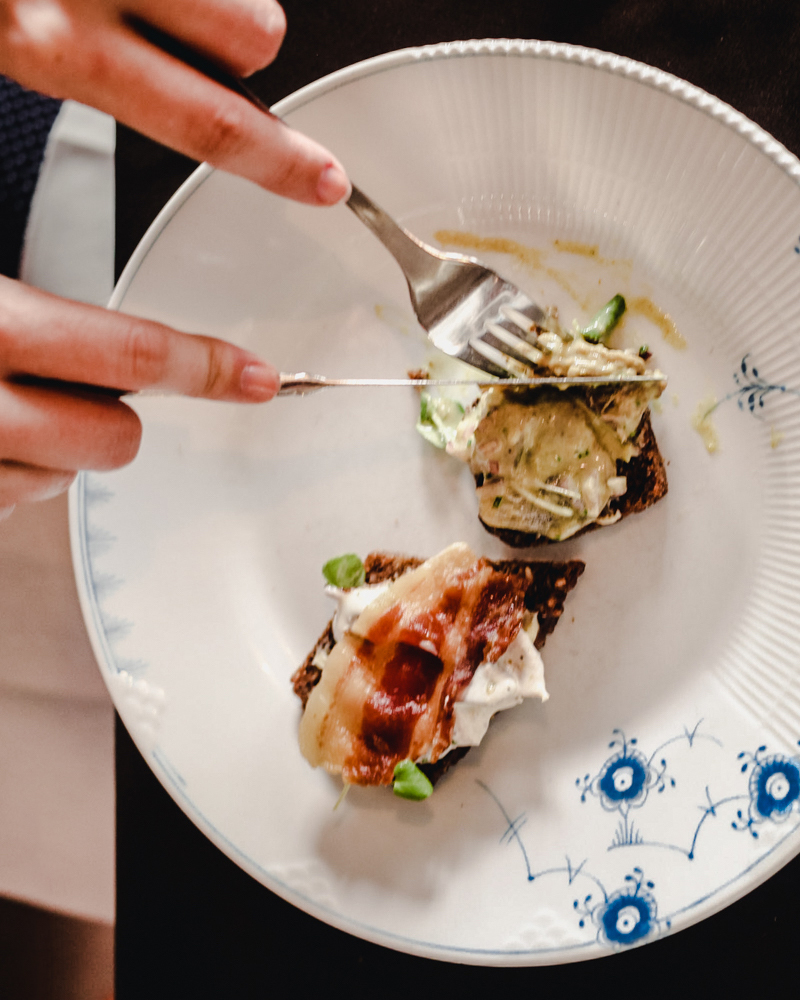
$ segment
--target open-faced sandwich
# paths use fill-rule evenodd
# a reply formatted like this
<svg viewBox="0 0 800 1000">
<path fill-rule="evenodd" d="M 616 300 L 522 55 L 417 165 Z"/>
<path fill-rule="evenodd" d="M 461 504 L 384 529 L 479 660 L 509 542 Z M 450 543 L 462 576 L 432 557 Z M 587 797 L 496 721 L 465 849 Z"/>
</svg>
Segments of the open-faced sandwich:
<svg viewBox="0 0 800 1000">
<path fill-rule="evenodd" d="M 475 555 L 467 545 L 457 542 L 427 561 L 374 552 L 363 562 L 351 555 L 326 563 L 325 572 L 339 606 L 334 617 L 293 679 L 294 689 L 304 705 L 299 734 L 301 751 L 310 763 L 342 777 L 345 784 L 394 785 L 396 794 L 422 799 L 445 770 L 482 739 L 492 716 L 529 698 L 547 699 L 540 649 L 562 614 L 565 599 L 585 568 L 583 562 L 492 562 Z"/>
<path fill-rule="evenodd" d="M 612 524 L 628 514 L 645 510 L 668 492 L 665 468 L 651 425 L 649 403 L 663 392 L 663 375 L 647 370 L 647 350 L 614 350 L 604 343 L 625 307 L 622 296 L 615 296 L 584 330 L 564 331 L 553 313 L 546 327 L 530 327 L 535 375 L 616 377 L 618 383 L 567 388 L 488 388 L 469 402 L 422 392 L 420 417 L 417 427 L 426 439 L 468 464 L 476 484 L 480 520 L 487 530 L 514 547 L 564 540 L 586 530 Z M 653 374 L 653 382 L 625 382 L 625 375 Z"/>
</svg>

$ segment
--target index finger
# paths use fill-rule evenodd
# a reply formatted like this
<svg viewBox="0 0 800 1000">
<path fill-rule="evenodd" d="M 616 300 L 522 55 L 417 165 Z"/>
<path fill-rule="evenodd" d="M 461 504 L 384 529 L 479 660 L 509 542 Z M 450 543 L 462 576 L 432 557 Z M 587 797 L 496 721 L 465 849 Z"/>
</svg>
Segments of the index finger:
<svg viewBox="0 0 800 1000">
<path fill-rule="evenodd" d="M 132 23 L 142 24 L 151 3 L 132 0 L 130 10 L 76 3 L 77 13 L 54 4 L 37 5 L 47 9 L 46 32 L 30 13 L 35 4 L 18 2 L 8 13 L 0 1 L 0 68 L 25 86 L 62 98 L 71 98 L 105 111 L 121 122 L 186 155 L 240 175 L 277 194 L 315 205 L 331 205 L 348 197 L 351 187 L 344 168 L 326 148 L 257 108 L 229 88 L 149 41 Z M 240 0 L 215 4 L 207 0 L 206 12 L 221 8 L 209 24 L 220 29 L 220 38 L 214 47 L 209 44 L 206 31 L 185 29 L 186 4 L 182 2 L 175 14 L 157 19 L 180 45 L 196 45 L 219 66 L 251 68 L 274 54 L 257 41 L 270 31 L 251 32 L 256 51 L 247 46 L 242 61 L 230 57 L 241 25 L 225 43 L 221 24 L 241 21 L 241 12 L 253 6 Z"/>
<path fill-rule="evenodd" d="M 263 402 L 273 397 L 279 386 L 279 377 L 275 368 L 252 353 L 220 339 L 177 331 L 162 324 L 69 301 L 4 278 L 0 280 L 0 378 L 29 375 L 132 391 L 155 389 L 190 396 L 241 402 Z"/>
</svg>

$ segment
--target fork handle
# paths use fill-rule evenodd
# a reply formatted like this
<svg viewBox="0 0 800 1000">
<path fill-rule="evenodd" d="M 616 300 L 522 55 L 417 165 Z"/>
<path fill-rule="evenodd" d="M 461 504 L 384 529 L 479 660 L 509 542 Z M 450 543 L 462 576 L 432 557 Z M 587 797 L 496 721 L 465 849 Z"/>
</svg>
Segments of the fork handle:
<svg viewBox="0 0 800 1000">
<path fill-rule="evenodd" d="M 422 326 L 428 330 L 438 321 L 439 317 L 452 309 L 476 285 L 490 273 L 486 267 L 475 260 L 459 254 L 443 252 L 425 243 L 403 228 L 359 189 L 354 185 L 347 205 L 386 247 L 398 263 L 406 279 L 413 307 Z M 472 272 L 472 282 L 465 280 L 465 271 Z"/>
<path fill-rule="evenodd" d="M 406 277 L 413 292 L 413 288 L 438 277 L 443 262 L 448 261 L 448 255 L 422 242 L 402 227 L 358 188 L 353 184 L 352 193 L 346 204 L 383 244 L 396 259 Z"/>
</svg>

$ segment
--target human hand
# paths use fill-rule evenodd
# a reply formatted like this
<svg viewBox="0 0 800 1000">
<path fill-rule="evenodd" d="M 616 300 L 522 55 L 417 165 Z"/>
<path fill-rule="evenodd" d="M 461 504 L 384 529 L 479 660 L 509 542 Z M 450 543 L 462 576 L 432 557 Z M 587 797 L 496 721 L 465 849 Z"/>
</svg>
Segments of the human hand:
<svg viewBox="0 0 800 1000">
<path fill-rule="evenodd" d="M 251 353 L 218 339 L 177 332 L 160 324 L 64 300 L 0 276 L 0 519 L 9 515 L 18 502 L 46 499 L 66 490 L 80 469 L 110 470 L 131 462 L 139 447 L 142 429 L 137 414 L 117 397 L 92 386 L 128 390 L 155 389 L 203 398 L 244 402 L 262 402 L 274 397 L 280 383 L 277 370 Z"/>
<path fill-rule="evenodd" d="M 287 27 L 284 14 L 276 0 L 0 0 L 0 71 L 28 87 L 59 98 L 71 98 L 107 112 L 121 122 L 185 154 L 247 178 L 276 193 L 310 204 L 334 204 L 349 194 L 350 186 L 343 168 L 326 149 L 150 44 L 134 28 L 135 21 L 147 23 L 193 48 L 240 76 L 247 76 L 274 61 Z"/>
</svg>

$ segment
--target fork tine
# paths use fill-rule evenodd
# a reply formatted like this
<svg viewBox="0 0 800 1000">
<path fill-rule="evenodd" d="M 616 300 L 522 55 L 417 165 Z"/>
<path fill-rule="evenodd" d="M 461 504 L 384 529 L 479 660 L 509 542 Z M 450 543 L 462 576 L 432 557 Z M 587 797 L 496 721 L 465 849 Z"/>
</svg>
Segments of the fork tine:
<svg viewBox="0 0 800 1000">
<path fill-rule="evenodd" d="M 530 375 L 532 364 L 527 364 L 496 348 L 481 338 L 475 338 L 469 341 L 469 347 L 484 359 L 489 362 L 496 368 L 511 375 L 523 377 Z M 488 370 L 485 364 L 478 364 L 475 366 Z"/>
<path fill-rule="evenodd" d="M 531 334 L 536 329 L 537 325 L 533 319 L 517 309 L 507 305 L 501 306 L 500 311 L 506 319 L 510 320 L 527 334 Z"/>
<path fill-rule="evenodd" d="M 523 331 L 526 340 L 545 354 L 551 353 L 548 347 L 542 344 L 538 336 L 541 328 L 537 320 L 520 310 L 504 304 L 500 309 L 501 314 L 512 324 Z M 541 311 L 537 306 L 533 305 L 530 310 L 541 316 Z"/>
<path fill-rule="evenodd" d="M 487 332 L 512 351 L 512 356 L 525 363 L 536 365 L 540 364 L 544 358 L 544 353 L 528 342 L 495 322 L 488 322 L 486 326 Z"/>
</svg>

